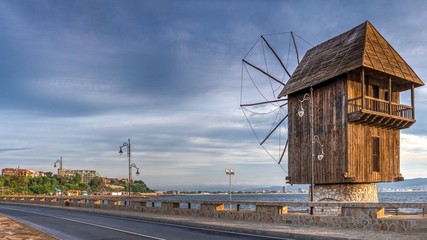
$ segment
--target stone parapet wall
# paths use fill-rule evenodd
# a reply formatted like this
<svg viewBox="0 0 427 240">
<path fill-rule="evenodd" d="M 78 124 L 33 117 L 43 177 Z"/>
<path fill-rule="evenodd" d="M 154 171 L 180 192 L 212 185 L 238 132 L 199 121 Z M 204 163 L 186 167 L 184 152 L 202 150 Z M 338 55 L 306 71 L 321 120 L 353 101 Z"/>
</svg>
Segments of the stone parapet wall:
<svg viewBox="0 0 427 240">
<path fill-rule="evenodd" d="M 256 210 L 229 210 L 224 207 L 224 202 L 216 201 L 162 201 L 155 199 L 138 199 L 118 198 L 114 199 L 110 198 L 104 199 L 100 197 L 96 199 L 92 198 L 76 197 L 69 198 L 49 197 L 3 197 L 0 198 L 0 202 L 23 204 L 46 205 L 85 208 L 90 208 L 120 211 L 129 211 L 140 212 L 142 217 L 144 213 L 175 215 L 182 215 L 198 217 L 218 218 L 232 220 L 260 222 L 269 222 L 279 224 L 313 225 L 318 226 L 338 228 L 356 228 L 393 231 L 406 232 L 427 232 L 427 216 L 421 215 L 415 215 L 412 217 L 404 216 L 404 218 L 398 218 L 401 216 L 386 217 L 384 213 L 384 208 L 410 208 L 423 209 L 427 212 L 427 202 L 419 203 L 366 203 L 344 202 L 233 202 L 234 205 L 254 205 Z M 309 215 L 306 213 L 288 211 L 290 207 L 340 208 L 340 213 L 333 215 Z"/>
</svg>

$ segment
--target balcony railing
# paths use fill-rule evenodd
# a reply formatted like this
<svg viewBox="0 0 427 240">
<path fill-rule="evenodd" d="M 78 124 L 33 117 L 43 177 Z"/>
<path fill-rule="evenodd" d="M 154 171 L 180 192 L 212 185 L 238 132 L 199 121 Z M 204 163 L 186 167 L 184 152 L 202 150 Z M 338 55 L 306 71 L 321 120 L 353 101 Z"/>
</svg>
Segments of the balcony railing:
<svg viewBox="0 0 427 240">
<path fill-rule="evenodd" d="M 355 122 L 364 122 L 377 124 L 381 124 L 382 126 L 396 128 L 407 128 L 415 122 L 413 114 L 413 107 L 397 103 L 387 101 L 380 99 L 365 96 L 364 101 L 364 106 L 362 107 L 362 96 L 354 98 L 348 100 L 348 106 L 349 120 Z"/>
</svg>

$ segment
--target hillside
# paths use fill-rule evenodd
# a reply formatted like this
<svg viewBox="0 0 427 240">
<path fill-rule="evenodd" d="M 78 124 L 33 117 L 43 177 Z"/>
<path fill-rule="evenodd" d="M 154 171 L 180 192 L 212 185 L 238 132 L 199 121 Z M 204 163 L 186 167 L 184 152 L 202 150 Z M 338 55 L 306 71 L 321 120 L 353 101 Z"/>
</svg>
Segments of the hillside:
<svg viewBox="0 0 427 240">
<path fill-rule="evenodd" d="M 406 190 L 420 190 L 427 191 L 427 178 L 416 178 L 414 179 L 408 179 L 404 181 L 399 182 L 385 183 L 379 183 L 378 182 L 377 187 L 379 191 L 384 190 L 399 190 L 397 189 Z"/>
</svg>

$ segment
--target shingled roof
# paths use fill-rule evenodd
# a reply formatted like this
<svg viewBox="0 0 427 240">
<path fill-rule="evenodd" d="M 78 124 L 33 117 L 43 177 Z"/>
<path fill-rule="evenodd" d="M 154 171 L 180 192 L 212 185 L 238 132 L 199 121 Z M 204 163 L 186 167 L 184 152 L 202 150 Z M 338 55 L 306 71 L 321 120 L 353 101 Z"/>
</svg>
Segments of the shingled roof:
<svg viewBox="0 0 427 240">
<path fill-rule="evenodd" d="M 415 87 L 423 86 L 424 84 L 412 69 L 385 39 L 380 34 L 368 20 L 352 29 L 335 37 L 308 50 L 304 57 L 279 95 L 281 97 L 318 84 L 326 81 L 332 78 L 360 67 L 365 67 L 394 76 L 404 81 L 414 83 Z"/>
</svg>

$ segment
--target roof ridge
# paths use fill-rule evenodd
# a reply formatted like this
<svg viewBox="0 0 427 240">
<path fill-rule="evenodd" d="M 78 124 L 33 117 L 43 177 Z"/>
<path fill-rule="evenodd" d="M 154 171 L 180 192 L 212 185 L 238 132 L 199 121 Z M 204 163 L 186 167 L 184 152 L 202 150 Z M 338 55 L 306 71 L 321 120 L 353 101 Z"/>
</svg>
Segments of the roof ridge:
<svg viewBox="0 0 427 240">
<path fill-rule="evenodd" d="M 365 60 L 366 54 L 366 50 L 367 34 L 367 28 L 369 23 L 370 25 L 370 23 L 367 19 L 365 22 L 365 34 L 363 46 L 363 52 L 361 62 L 360 64 L 362 67 Z M 368 58 L 370 57 L 368 56 L 367 56 Z M 370 58 L 369 61 L 371 61 Z"/>
</svg>

